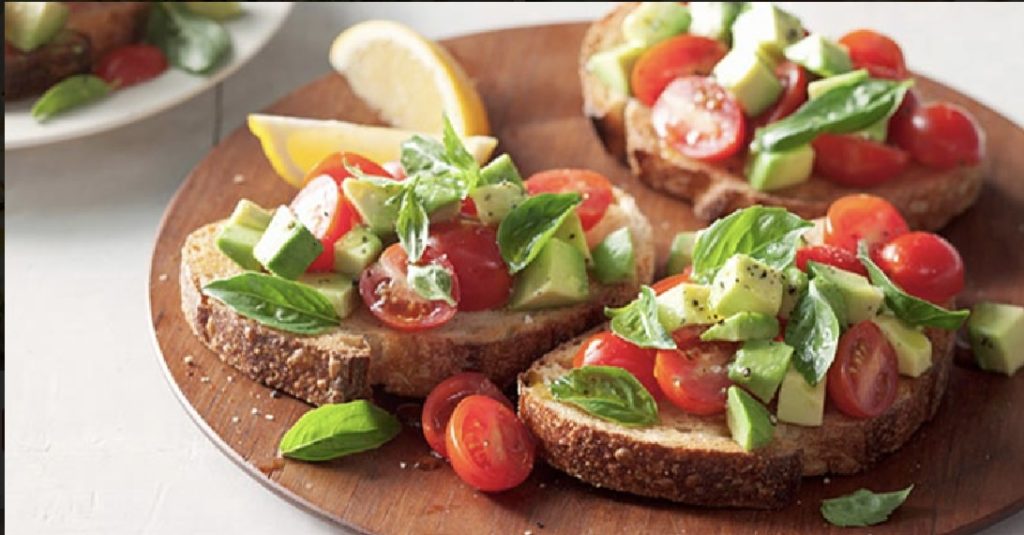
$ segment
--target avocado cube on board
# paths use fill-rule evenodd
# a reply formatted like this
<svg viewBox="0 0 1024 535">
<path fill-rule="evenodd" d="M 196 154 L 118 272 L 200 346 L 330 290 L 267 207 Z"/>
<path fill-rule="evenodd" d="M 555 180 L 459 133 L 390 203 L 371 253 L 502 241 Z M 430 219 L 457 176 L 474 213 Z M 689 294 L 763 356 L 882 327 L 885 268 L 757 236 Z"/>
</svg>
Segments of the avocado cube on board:
<svg viewBox="0 0 1024 535">
<path fill-rule="evenodd" d="M 887 315 L 880 315 L 871 320 L 877 325 L 896 353 L 899 373 L 911 377 L 919 377 L 931 367 L 932 361 L 932 346 L 928 337 L 923 333 L 893 316 Z"/>
<path fill-rule="evenodd" d="M 815 386 L 810 385 L 803 376 L 791 364 L 784 376 L 779 390 L 776 416 L 781 421 L 806 426 L 820 426 L 823 421 L 826 385 L 826 377 L 822 378 Z"/>
<path fill-rule="evenodd" d="M 812 173 L 815 153 L 811 145 L 807 144 L 791 149 L 782 151 L 754 152 L 750 153 L 746 174 L 749 182 L 756 190 L 767 191 L 781 189 L 805 182 L 809 179 Z"/>
<path fill-rule="evenodd" d="M 642 2 L 624 18 L 621 29 L 622 35 L 626 42 L 639 43 L 647 47 L 674 36 L 686 32 L 690 25 L 691 19 L 690 8 L 677 2 Z"/>
<path fill-rule="evenodd" d="M 979 367 L 984 370 L 1004 373 L 1009 376 L 1014 374 L 1024 363 L 1024 307 L 986 302 L 974 306 L 967 326 L 972 348 Z"/>
<path fill-rule="evenodd" d="M 879 314 L 884 300 L 884 294 L 880 288 L 873 286 L 867 278 L 861 275 L 825 264 L 815 263 L 812 268 L 816 277 L 821 277 L 834 284 L 835 288 L 842 294 L 846 308 L 844 316 L 850 325 L 873 318 Z"/>
<path fill-rule="evenodd" d="M 700 336 L 702 341 L 741 341 L 763 339 L 771 339 L 777 336 L 779 331 L 779 322 L 775 316 L 754 312 L 740 312 L 715 323 Z"/>
<path fill-rule="evenodd" d="M 788 369 L 794 349 L 783 342 L 756 340 L 746 342 L 736 355 L 734 362 L 730 365 L 728 375 L 731 380 L 751 392 L 765 403 L 769 403 L 774 397 Z"/>
<path fill-rule="evenodd" d="M 594 249 L 592 254 L 593 258 L 594 274 L 602 284 L 611 284 L 633 279 L 635 272 L 635 256 L 633 244 L 629 228 L 624 227 L 611 233 L 600 243 Z"/>
<path fill-rule="evenodd" d="M 589 285 L 584 258 L 576 247 L 560 239 L 552 238 L 541 250 L 535 259 L 516 276 L 509 306 L 515 310 L 529 310 L 571 305 L 586 301 L 589 296 Z"/>
<path fill-rule="evenodd" d="M 254 248 L 253 255 L 258 262 L 271 273 L 286 279 L 296 280 L 324 250 L 321 242 L 304 226 L 298 221 L 294 213 L 287 206 L 281 206 L 276 211 L 268 227 Z"/>
<path fill-rule="evenodd" d="M 344 275 L 333 273 L 304 274 L 299 278 L 299 282 L 303 283 L 319 291 L 333 306 L 340 319 L 344 319 L 349 316 L 357 305 L 358 296 L 353 280 Z"/>
<path fill-rule="evenodd" d="M 808 70 L 822 77 L 828 77 L 849 72 L 852 68 L 852 63 L 848 53 L 843 47 L 819 34 L 813 33 L 785 48 L 784 54 L 787 59 L 804 67 Z"/>
<path fill-rule="evenodd" d="M 783 291 L 782 300 L 778 316 L 784 319 L 788 319 L 803 292 L 805 291 L 809 283 L 807 275 L 802 271 L 794 266 L 791 266 L 782 271 L 783 287 Z"/>
<path fill-rule="evenodd" d="M 739 387 L 733 385 L 728 388 L 727 393 L 726 416 L 727 425 L 733 438 L 744 450 L 749 451 L 759 448 L 771 442 L 774 432 L 774 426 L 771 421 L 770 414 L 764 406 Z"/>
<path fill-rule="evenodd" d="M 772 69 L 753 48 L 734 48 L 713 68 L 713 73 L 719 84 L 735 98 L 748 116 L 757 116 L 769 108 L 782 94 L 782 87 Z"/>
<path fill-rule="evenodd" d="M 670 247 L 669 255 L 666 267 L 666 275 L 672 275 L 680 273 L 692 264 L 692 255 L 696 240 L 697 232 L 691 231 L 684 231 L 677 234 L 674 238 Z"/>
<path fill-rule="evenodd" d="M 721 318 L 714 313 L 709 304 L 711 289 L 707 286 L 688 283 L 684 283 L 676 286 L 656 297 L 656 303 L 658 307 L 659 322 L 669 332 L 673 331 L 684 325 L 704 325 L 714 323 Z"/>
<path fill-rule="evenodd" d="M 853 86 L 865 81 L 869 78 L 868 70 L 863 69 L 859 69 L 853 71 L 813 81 L 808 84 L 808 98 L 812 100 L 817 98 L 829 91 L 843 87 Z"/>
<path fill-rule="evenodd" d="M 575 247 L 584 258 L 587 265 L 592 265 L 593 259 L 590 250 L 587 245 L 586 234 L 583 228 L 579 217 L 575 208 L 574 208 L 553 235 L 553 238 L 561 240 Z"/>
<path fill-rule="evenodd" d="M 714 312 L 724 318 L 741 312 L 757 312 L 772 316 L 776 316 L 781 305 L 783 287 L 781 274 L 773 268 L 745 254 L 736 254 L 728 259 L 715 276 L 712 283 L 709 302 Z"/>
<path fill-rule="evenodd" d="M 353 228 L 336 241 L 333 247 L 334 261 L 334 272 L 343 274 L 351 279 L 357 279 L 365 268 L 375 261 L 382 251 L 382 241 L 366 227 L 361 225 Z"/>
</svg>

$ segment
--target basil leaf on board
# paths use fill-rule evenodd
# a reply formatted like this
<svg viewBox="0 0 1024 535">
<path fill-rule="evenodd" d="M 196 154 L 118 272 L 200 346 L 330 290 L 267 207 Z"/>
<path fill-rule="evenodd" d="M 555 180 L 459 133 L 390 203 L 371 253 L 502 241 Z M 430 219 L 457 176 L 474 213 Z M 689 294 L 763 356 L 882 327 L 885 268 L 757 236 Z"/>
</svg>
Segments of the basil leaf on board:
<svg viewBox="0 0 1024 535">
<path fill-rule="evenodd" d="M 146 40 L 162 50 L 170 63 L 177 67 L 194 74 L 206 74 L 213 70 L 231 50 L 231 36 L 219 22 L 191 12 L 178 3 L 161 2 L 151 9 L 147 25 Z"/>
<path fill-rule="evenodd" d="M 886 304 L 898 318 L 914 326 L 925 326 L 951 330 L 959 329 L 969 315 L 969 310 L 957 310 L 951 311 L 910 295 L 905 292 L 893 283 L 869 256 L 866 242 L 862 241 L 858 245 L 858 258 L 867 270 L 872 284 L 881 288 L 884 294 Z"/>
<path fill-rule="evenodd" d="M 401 431 L 401 424 L 395 417 L 366 400 L 358 400 L 345 403 L 323 405 L 306 413 L 284 434 L 279 445 L 279 450 L 283 456 L 304 461 L 324 461 L 351 454 L 377 448 L 394 438 Z"/>
<path fill-rule="evenodd" d="M 746 254 L 775 268 L 781 270 L 792 264 L 802 235 L 813 224 L 781 208 L 775 207 L 752 206 L 738 211 L 724 218 L 718 220 L 698 235 L 692 255 L 693 277 L 696 282 L 708 283 L 721 266 L 732 256 L 739 253 Z"/>
<path fill-rule="evenodd" d="M 611 319 L 610 324 L 611 331 L 616 335 L 641 347 L 663 349 L 676 349 L 676 344 L 672 338 L 659 321 L 658 309 L 654 290 L 645 284 L 641 288 L 638 298 L 625 306 L 620 308 L 605 308 L 605 315 Z"/>
<path fill-rule="evenodd" d="M 426 210 L 412 187 L 405 190 L 402 194 L 397 219 L 395 225 L 397 235 L 402 246 L 406 252 L 410 263 L 418 262 L 426 247 L 429 230 L 429 218 Z"/>
<path fill-rule="evenodd" d="M 833 307 L 834 300 L 837 294 L 827 281 L 820 279 L 812 279 L 790 316 L 785 333 L 785 342 L 794 348 L 793 365 L 803 376 L 809 385 L 816 385 L 825 376 L 835 356 L 841 331 L 840 323 Z"/>
<path fill-rule="evenodd" d="M 203 293 L 224 303 L 238 313 L 268 326 L 296 334 L 317 334 L 338 326 L 341 321 L 333 305 L 319 291 L 300 283 L 257 272 L 247 272 L 229 278 L 212 281 L 203 287 Z"/>
<path fill-rule="evenodd" d="M 510 212 L 500 224 L 497 233 L 497 241 L 501 254 L 512 274 L 519 272 L 530 263 L 581 201 L 581 196 L 576 193 L 557 194 L 549 193 L 529 197 Z"/>
<path fill-rule="evenodd" d="M 806 103 L 789 116 L 766 127 L 758 129 L 751 145 L 751 152 L 784 151 L 805 145 L 822 133 L 844 134 L 854 132 L 868 127 L 884 118 L 898 108 L 907 90 L 913 85 L 912 81 L 898 81 L 869 79 L 856 85 L 834 89 Z"/>
<path fill-rule="evenodd" d="M 632 374 L 622 368 L 610 366 L 586 366 L 572 370 L 549 385 L 554 399 L 574 405 L 595 416 L 627 426 L 644 426 L 658 423 L 658 407 L 652 396 Z"/>
<path fill-rule="evenodd" d="M 860 489 L 850 494 L 836 498 L 823 500 L 820 510 L 823 517 L 831 524 L 842 527 L 860 527 L 874 525 L 885 521 L 893 511 L 903 504 L 915 485 L 911 485 L 905 489 L 898 491 L 886 493 L 875 493 L 866 489 Z"/>
<path fill-rule="evenodd" d="M 456 302 L 452 296 L 452 274 L 440 266 L 433 264 L 423 266 L 415 264 L 408 264 L 407 278 L 409 285 L 422 297 L 431 301 L 443 301 L 452 306 L 456 306 Z"/>
</svg>

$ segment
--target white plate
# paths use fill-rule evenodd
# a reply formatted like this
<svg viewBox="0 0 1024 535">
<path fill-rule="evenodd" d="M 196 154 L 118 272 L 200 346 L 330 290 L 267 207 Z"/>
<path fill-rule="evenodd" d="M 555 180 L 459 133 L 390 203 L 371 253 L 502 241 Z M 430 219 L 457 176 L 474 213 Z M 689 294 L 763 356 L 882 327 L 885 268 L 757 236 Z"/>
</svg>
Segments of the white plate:
<svg viewBox="0 0 1024 535">
<path fill-rule="evenodd" d="M 172 67 L 155 79 L 117 91 L 98 102 L 57 116 L 42 124 L 31 118 L 30 109 L 35 99 L 31 98 L 5 104 L 4 131 L 5 150 L 41 145 L 80 137 L 104 131 L 146 118 L 180 103 L 215 85 L 230 75 L 253 57 L 277 31 L 293 7 L 290 2 L 245 2 L 243 16 L 225 23 L 232 37 L 232 54 L 228 62 L 209 76 L 193 75 Z"/>
</svg>

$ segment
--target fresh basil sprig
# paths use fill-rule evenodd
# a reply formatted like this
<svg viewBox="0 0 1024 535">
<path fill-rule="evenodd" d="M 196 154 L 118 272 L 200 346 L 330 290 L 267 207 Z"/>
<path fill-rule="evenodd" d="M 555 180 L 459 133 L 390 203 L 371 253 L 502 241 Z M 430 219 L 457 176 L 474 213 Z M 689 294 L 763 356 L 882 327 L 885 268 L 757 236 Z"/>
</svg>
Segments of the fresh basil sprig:
<svg viewBox="0 0 1024 535">
<path fill-rule="evenodd" d="M 874 525 L 885 521 L 897 507 L 903 504 L 915 486 L 911 485 L 905 489 L 899 491 L 884 493 L 875 493 L 866 489 L 860 489 L 850 494 L 832 499 L 823 500 L 820 510 L 823 517 L 831 524 L 842 527 L 860 527 Z"/>
<path fill-rule="evenodd" d="M 443 118 L 444 127 L 442 141 L 417 135 L 402 143 L 400 160 L 407 175 L 416 179 L 413 187 L 429 214 L 437 209 L 466 198 L 480 181 L 480 169 L 474 157 L 469 153 L 456 133 L 446 114 Z"/>
<path fill-rule="evenodd" d="M 497 242 L 502 256 L 513 274 L 522 270 L 536 257 L 544 246 L 581 201 L 581 196 L 576 193 L 566 193 L 560 194 L 548 193 L 529 197 L 510 212 L 500 224 L 497 233 Z"/>
<path fill-rule="evenodd" d="M 146 40 L 162 50 L 170 63 L 186 71 L 197 74 L 205 74 L 216 68 L 221 61 L 231 50 L 231 36 L 224 27 L 216 21 L 191 12 L 182 5 L 170 2 L 159 2 L 151 11 L 148 19 Z"/>
<path fill-rule="evenodd" d="M 414 264 L 408 264 L 407 279 L 411 287 L 423 298 L 433 301 L 443 301 L 452 306 L 457 304 L 452 295 L 452 274 L 442 267 L 435 264 L 420 265 Z"/>
<path fill-rule="evenodd" d="M 347 403 L 324 405 L 306 413 L 284 434 L 278 447 L 283 456 L 304 461 L 324 461 L 351 454 L 377 448 L 394 438 L 401 431 L 401 424 L 395 417 L 366 400 L 358 400 Z"/>
<path fill-rule="evenodd" d="M 773 207 L 753 206 L 736 212 L 715 222 L 699 234 L 692 253 L 693 280 L 704 283 L 710 281 L 721 266 L 732 256 L 740 253 L 748 255 L 780 270 L 792 264 L 802 235 L 813 224 L 781 208 Z"/>
<path fill-rule="evenodd" d="M 407 188 L 402 194 L 395 226 L 396 232 L 400 242 L 408 257 L 410 263 L 418 262 L 426 247 L 429 233 L 429 219 L 427 211 L 417 195 L 414 188 Z"/>
<path fill-rule="evenodd" d="M 851 133 L 868 127 L 895 111 L 901 103 L 905 93 L 913 84 L 912 80 L 900 81 L 869 79 L 856 85 L 833 89 L 818 97 L 807 102 L 789 116 L 766 127 L 758 129 L 751 145 L 751 152 L 783 151 L 805 145 L 822 133 Z"/>
<path fill-rule="evenodd" d="M 866 242 L 861 241 L 858 246 L 858 252 L 857 257 L 867 270 L 872 284 L 881 288 L 884 294 L 886 304 L 898 318 L 912 325 L 933 327 L 951 330 L 959 329 L 969 315 L 969 310 L 959 310 L 951 311 L 910 295 L 905 292 L 893 283 L 869 256 Z"/>
<path fill-rule="evenodd" d="M 610 366 L 585 366 L 573 370 L 553 382 L 549 387 L 554 399 L 577 406 L 595 416 L 627 426 L 646 426 L 658 423 L 658 407 L 652 396 L 632 374 L 622 368 Z"/>
<path fill-rule="evenodd" d="M 625 306 L 620 308 L 605 308 L 605 315 L 611 319 L 610 324 L 611 331 L 616 335 L 640 347 L 662 349 L 676 349 L 676 344 L 659 320 L 655 291 L 645 284 L 641 288 L 638 298 Z"/>
<path fill-rule="evenodd" d="M 300 283 L 261 273 L 247 272 L 229 278 L 212 281 L 203 287 L 203 293 L 224 303 L 238 313 L 271 327 L 298 334 L 317 334 L 338 326 L 341 321 L 333 305 L 319 291 Z"/>
<path fill-rule="evenodd" d="M 811 280 L 806 291 L 802 295 L 790 317 L 785 334 L 785 342 L 794 348 L 793 363 L 796 370 L 802 374 L 809 385 L 816 385 L 824 377 L 835 357 L 841 332 L 840 321 L 834 309 L 842 307 L 842 297 L 830 282 L 817 278 Z"/>
</svg>

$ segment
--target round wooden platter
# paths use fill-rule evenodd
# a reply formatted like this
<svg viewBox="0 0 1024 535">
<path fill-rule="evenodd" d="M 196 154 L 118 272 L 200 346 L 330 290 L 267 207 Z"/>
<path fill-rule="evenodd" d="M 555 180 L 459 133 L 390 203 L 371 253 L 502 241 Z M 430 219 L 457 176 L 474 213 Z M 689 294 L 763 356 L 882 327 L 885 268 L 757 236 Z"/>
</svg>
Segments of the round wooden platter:
<svg viewBox="0 0 1024 535">
<path fill-rule="evenodd" d="M 779 511 L 714 510 L 689 507 L 592 488 L 539 463 L 530 479 L 512 491 L 491 495 L 475 492 L 460 481 L 449 468 L 431 458 L 418 428 L 408 424 L 397 439 L 377 450 L 318 465 L 276 458 L 276 448 L 283 433 L 309 406 L 249 380 L 221 362 L 192 335 L 180 310 L 178 275 L 181 245 L 190 230 L 227 216 L 238 199 L 246 197 L 268 206 L 288 202 L 294 191 L 273 173 L 253 135 L 241 127 L 224 140 L 193 170 L 166 211 L 154 249 L 150 282 L 152 324 L 170 383 L 195 421 L 234 461 L 275 492 L 309 509 L 356 530 L 378 533 L 490 533 L 749 532 L 770 533 L 840 531 L 825 524 L 818 511 L 821 500 L 865 487 L 881 492 L 916 485 L 907 503 L 873 533 L 942 533 L 975 531 L 1024 507 L 1024 372 L 1012 378 L 983 373 L 963 362 L 955 367 L 945 401 L 936 418 L 924 426 L 905 447 L 860 476 L 805 479 L 797 502 Z M 674 232 L 699 227 L 688 206 L 645 188 L 604 151 L 583 114 L 576 70 L 576 55 L 586 25 L 570 24 L 507 30 L 460 37 L 444 43 L 479 84 L 501 152 L 509 152 L 525 174 L 552 167 L 586 167 L 601 171 L 635 196 L 657 230 L 657 248 L 662 261 Z M 986 129 L 993 166 L 977 205 L 955 220 L 944 232 L 962 252 L 969 277 L 962 304 L 986 300 L 1024 303 L 1024 132 L 1007 119 L 946 87 L 920 77 L 918 87 L 927 98 L 957 102 L 971 111 Z M 368 122 L 380 121 L 350 91 L 342 77 L 332 73 L 287 95 L 266 111 L 278 114 Z M 398 411 L 417 422 L 418 406 L 409 404 Z"/>
</svg>

